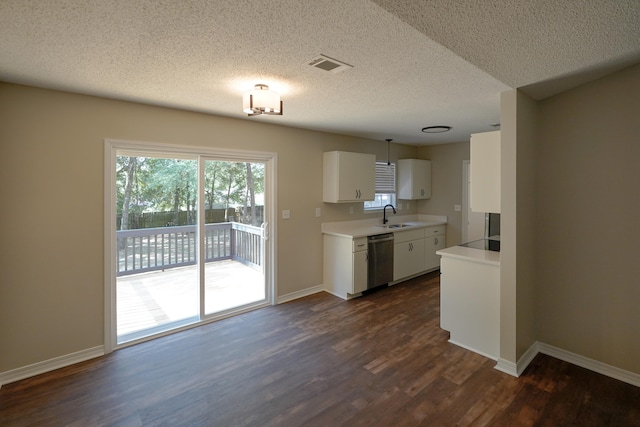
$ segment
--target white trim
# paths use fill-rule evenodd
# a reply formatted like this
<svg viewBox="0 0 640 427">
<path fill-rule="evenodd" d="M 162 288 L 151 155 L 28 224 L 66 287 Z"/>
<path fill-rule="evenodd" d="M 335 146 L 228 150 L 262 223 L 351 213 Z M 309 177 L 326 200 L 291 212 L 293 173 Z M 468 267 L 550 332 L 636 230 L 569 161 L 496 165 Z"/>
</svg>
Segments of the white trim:
<svg viewBox="0 0 640 427">
<path fill-rule="evenodd" d="M 530 347 L 518 361 L 517 364 L 506 360 L 501 358 L 498 359 L 498 363 L 496 364 L 495 369 L 516 377 L 520 376 L 539 352 L 538 341 Z"/>
<path fill-rule="evenodd" d="M 538 353 L 544 354 L 566 362 L 592 371 L 606 376 L 635 386 L 640 387 L 640 374 L 634 373 L 572 352 L 547 344 L 536 341 L 524 354 L 518 361 L 517 365 L 503 359 L 499 359 L 495 369 L 499 370 L 516 377 L 520 376 L 533 360 Z"/>
<path fill-rule="evenodd" d="M 98 346 L 40 362 L 0 373 L 0 386 L 51 371 L 105 355 L 104 346 Z"/>
<path fill-rule="evenodd" d="M 276 272 L 277 228 L 277 205 L 277 153 L 248 150 L 225 149 L 216 147 L 194 146 L 110 139 L 106 138 L 104 142 L 105 163 L 104 180 L 104 214 L 105 218 L 104 231 L 105 248 L 104 263 L 104 294 L 105 298 L 104 321 L 104 354 L 131 344 L 127 343 L 121 345 L 117 345 L 115 266 L 116 241 L 114 241 L 116 212 L 115 205 L 115 180 L 116 154 L 118 150 L 128 151 L 133 155 L 141 154 L 163 156 L 187 155 L 195 159 L 205 157 L 223 161 L 263 161 L 265 165 L 265 198 L 266 208 L 264 213 L 268 237 L 265 243 L 264 276 L 266 291 L 266 304 L 260 302 L 259 305 L 275 305 L 277 292 Z M 231 315 L 229 311 L 219 316 L 206 316 L 199 321 L 185 328 L 201 325 Z M 257 308 L 253 304 L 243 309 L 232 311 L 238 313 Z M 151 336 L 143 340 L 155 338 L 167 333 Z M 178 328 L 176 332 L 184 328 Z"/>
<path fill-rule="evenodd" d="M 564 361 L 604 375 L 624 382 L 635 386 L 640 387 L 640 374 L 635 373 L 592 359 L 546 344 L 537 342 L 539 352 Z"/>
<path fill-rule="evenodd" d="M 104 312 L 104 350 L 105 354 L 111 353 L 116 347 L 117 342 L 116 331 L 116 302 L 115 279 L 114 272 L 116 268 L 116 257 L 112 254 L 116 253 L 115 241 L 112 237 L 115 233 L 116 211 L 113 207 L 116 203 L 115 199 L 116 195 L 116 176 L 113 172 L 116 167 L 116 147 L 111 141 L 105 140 L 104 149 L 104 219 L 104 296 L 105 305 Z"/>
<path fill-rule="evenodd" d="M 297 291 L 277 297 L 277 304 L 285 303 L 290 301 L 308 296 L 317 293 L 325 291 L 324 286 L 322 285 L 318 285 L 316 286 Z"/>
</svg>

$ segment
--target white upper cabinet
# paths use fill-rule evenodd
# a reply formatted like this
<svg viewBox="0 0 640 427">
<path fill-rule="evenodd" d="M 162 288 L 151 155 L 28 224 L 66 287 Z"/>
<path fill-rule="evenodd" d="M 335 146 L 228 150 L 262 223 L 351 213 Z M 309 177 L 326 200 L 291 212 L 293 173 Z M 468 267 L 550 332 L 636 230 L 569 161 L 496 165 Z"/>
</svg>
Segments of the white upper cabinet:
<svg viewBox="0 0 640 427">
<path fill-rule="evenodd" d="M 501 178 L 500 157 L 500 131 L 493 131 L 484 133 L 472 134 L 470 142 L 470 198 L 471 210 L 475 212 L 482 212 L 501 213 L 501 204 L 500 193 L 501 189 L 500 180 Z"/>
<path fill-rule="evenodd" d="M 403 159 L 398 161 L 398 198 L 407 200 L 428 199 L 431 197 L 431 161 L 418 159 Z"/>
<path fill-rule="evenodd" d="M 372 154 L 355 153 L 349 152 L 333 151 L 323 153 L 323 201 L 332 203 L 361 202 L 374 200 L 375 196 L 375 165 L 376 157 Z"/>
</svg>

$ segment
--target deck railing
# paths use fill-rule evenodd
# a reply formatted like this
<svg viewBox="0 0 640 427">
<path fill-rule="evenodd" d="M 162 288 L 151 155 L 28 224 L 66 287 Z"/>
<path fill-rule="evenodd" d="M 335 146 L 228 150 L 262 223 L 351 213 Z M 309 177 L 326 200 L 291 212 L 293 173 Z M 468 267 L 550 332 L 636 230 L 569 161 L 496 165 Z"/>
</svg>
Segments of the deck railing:
<svg viewBox="0 0 640 427">
<path fill-rule="evenodd" d="M 164 227 L 117 231 L 118 265 L 118 276 L 134 274 L 196 264 L 197 249 L 196 228 L 195 224 L 186 226 Z M 228 223 L 205 224 L 205 262 L 210 262 L 228 259 L 233 259 L 258 269 L 262 269 L 263 248 L 261 236 L 262 228 L 238 223 Z"/>
</svg>

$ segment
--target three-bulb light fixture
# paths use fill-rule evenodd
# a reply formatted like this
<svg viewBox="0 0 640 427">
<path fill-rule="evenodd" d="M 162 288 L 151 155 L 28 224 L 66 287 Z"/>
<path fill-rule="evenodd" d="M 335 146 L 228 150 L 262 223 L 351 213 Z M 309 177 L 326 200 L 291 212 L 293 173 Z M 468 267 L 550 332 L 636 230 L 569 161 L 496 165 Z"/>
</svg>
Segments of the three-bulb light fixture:
<svg viewBox="0 0 640 427">
<path fill-rule="evenodd" d="M 283 103 L 278 92 L 270 91 L 268 86 L 264 84 L 256 84 L 253 90 L 244 93 L 243 98 L 243 111 L 249 115 L 247 116 L 266 115 L 283 115 Z"/>
</svg>

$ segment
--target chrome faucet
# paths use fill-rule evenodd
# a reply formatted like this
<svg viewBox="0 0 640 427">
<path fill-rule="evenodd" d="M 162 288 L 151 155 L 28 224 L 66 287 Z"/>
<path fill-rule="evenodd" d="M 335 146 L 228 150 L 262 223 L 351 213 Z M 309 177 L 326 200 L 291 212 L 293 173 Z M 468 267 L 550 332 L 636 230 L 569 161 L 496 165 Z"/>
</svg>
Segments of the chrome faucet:
<svg viewBox="0 0 640 427">
<path fill-rule="evenodd" d="M 394 206 L 392 204 L 388 204 L 384 206 L 383 211 L 383 225 L 387 224 L 388 220 L 386 216 L 386 209 L 387 207 L 391 207 L 393 211 L 394 214 L 396 214 L 396 210 Z"/>
</svg>

